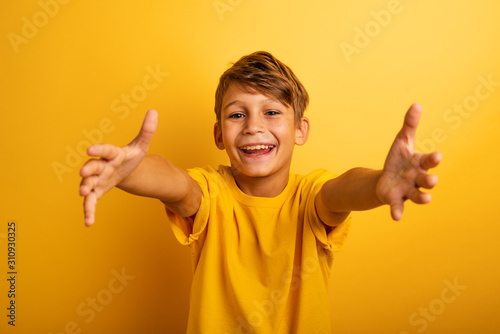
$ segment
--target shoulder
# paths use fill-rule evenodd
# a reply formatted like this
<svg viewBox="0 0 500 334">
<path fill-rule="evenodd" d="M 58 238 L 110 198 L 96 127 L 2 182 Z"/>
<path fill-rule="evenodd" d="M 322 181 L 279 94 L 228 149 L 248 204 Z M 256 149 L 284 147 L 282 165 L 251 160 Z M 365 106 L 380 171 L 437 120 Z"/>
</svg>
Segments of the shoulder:
<svg viewBox="0 0 500 334">
<path fill-rule="evenodd" d="M 288 187 L 290 192 L 287 196 L 293 196 L 300 200 L 301 202 L 307 199 L 315 198 L 315 197 L 320 191 L 324 183 L 338 176 L 324 169 L 319 169 L 304 175 L 300 174 L 290 174 L 290 186 Z"/>
<path fill-rule="evenodd" d="M 294 174 L 294 176 L 297 186 L 302 187 L 315 186 L 324 184 L 325 182 L 329 180 L 337 177 L 337 175 L 327 170 L 323 169 L 318 169 L 305 175 Z"/>
<path fill-rule="evenodd" d="M 188 174 L 196 180 L 198 181 L 200 179 L 204 179 L 208 180 L 213 178 L 224 177 L 224 175 L 228 173 L 228 168 L 229 167 L 220 165 L 217 170 L 211 166 L 199 167 L 190 168 L 186 170 Z"/>
<path fill-rule="evenodd" d="M 212 195 L 220 190 L 220 189 L 228 187 L 228 178 L 231 177 L 228 166 L 221 165 L 216 169 L 211 166 L 198 167 L 187 169 L 187 173 L 201 186 L 203 193 L 208 192 Z"/>
</svg>

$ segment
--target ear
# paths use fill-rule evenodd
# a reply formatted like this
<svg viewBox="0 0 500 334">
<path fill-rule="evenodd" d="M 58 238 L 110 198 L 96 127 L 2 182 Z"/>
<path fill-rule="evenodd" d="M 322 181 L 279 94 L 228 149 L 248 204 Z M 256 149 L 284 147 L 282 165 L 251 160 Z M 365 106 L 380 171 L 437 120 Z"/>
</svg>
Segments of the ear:
<svg viewBox="0 0 500 334">
<path fill-rule="evenodd" d="M 214 125 L 214 140 L 216 145 L 220 150 L 224 150 L 225 149 L 224 144 L 222 138 L 222 131 L 217 121 Z"/>
<path fill-rule="evenodd" d="M 309 131 L 310 127 L 309 121 L 306 117 L 302 117 L 297 127 L 296 132 L 295 144 L 300 145 L 301 145 L 305 144 L 308 138 Z"/>
</svg>

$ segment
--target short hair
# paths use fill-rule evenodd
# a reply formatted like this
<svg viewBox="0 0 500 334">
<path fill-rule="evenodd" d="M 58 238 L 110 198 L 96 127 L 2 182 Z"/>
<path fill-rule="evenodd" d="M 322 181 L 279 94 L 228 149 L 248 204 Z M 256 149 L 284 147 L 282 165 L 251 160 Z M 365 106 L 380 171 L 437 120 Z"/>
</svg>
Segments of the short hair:
<svg viewBox="0 0 500 334">
<path fill-rule="evenodd" d="M 219 125 L 221 124 L 222 98 L 231 84 L 237 84 L 251 92 L 257 92 L 276 99 L 286 106 L 294 109 L 295 123 L 298 123 L 303 116 L 309 102 L 309 97 L 307 92 L 304 87 L 291 69 L 268 52 L 264 51 L 258 51 L 242 57 L 221 75 L 215 96 L 215 105 L 214 109 Z"/>
</svg>

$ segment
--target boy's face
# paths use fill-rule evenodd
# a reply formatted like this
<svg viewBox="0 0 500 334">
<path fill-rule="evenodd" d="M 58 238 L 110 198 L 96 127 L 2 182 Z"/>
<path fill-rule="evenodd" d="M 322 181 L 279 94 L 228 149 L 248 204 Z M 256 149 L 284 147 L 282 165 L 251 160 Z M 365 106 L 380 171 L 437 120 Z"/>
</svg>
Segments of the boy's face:
<svg viewBox="0 0 500 334">
<path fill-rule="evenodd" d="M 301 145 L 306 142 L 310 125 L 305 117 L 296 123 L 293 109 L 284 105 L 276 99 L 259 93 L 250 93 L 238 85 L 232 84 L 223 96 L 220 125 L 215 123 L 214 134 L 216 144 L 219 149 L 225 149 L 229 157 L 234 174 L 241 173 L 249 177 L 265 177 L 276 174 L 288 177 L 293 151 L 295 144 Z"/>
</svg>

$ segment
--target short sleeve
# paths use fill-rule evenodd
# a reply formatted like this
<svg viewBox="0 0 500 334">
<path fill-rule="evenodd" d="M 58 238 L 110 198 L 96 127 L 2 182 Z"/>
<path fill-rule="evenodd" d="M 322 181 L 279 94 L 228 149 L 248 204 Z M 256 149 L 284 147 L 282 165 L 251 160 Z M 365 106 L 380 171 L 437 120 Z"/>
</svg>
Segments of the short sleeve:
<svg viewBox="0 0 500 334">
<path fill-rule="evenodd" d="M 176 238 L 181 244 L 191 246 L 196 253 L 203 246 L 210 212 L 211 199 L 210 194 L 210 171 L 201 168 L 187 169 L 188 174 L 200 185 L 202 192 L 202 197 L 199 209 L 193 219 L 192 217 L 182 217 L 174 213 L 167 208 L 166 209 L 169 223 Z"/>
<path fill-rule="evenodd" d="M 315 206 L 315 199 L 325 182 L 338 176 L 325 170 L 324 170 L 318 170 L 306 176 L 310 184 L 308 197 L 306 207 L 306 214 L 312 230 L 318 242 L 327 253 L 333 258 L 333 253 L 339 251 L 347 240 L 352 218 L 351 214 L 341 223 L 334 227 L 325 225 L 318 216 Z"/>
</svg>

